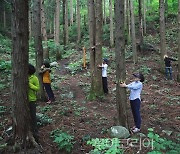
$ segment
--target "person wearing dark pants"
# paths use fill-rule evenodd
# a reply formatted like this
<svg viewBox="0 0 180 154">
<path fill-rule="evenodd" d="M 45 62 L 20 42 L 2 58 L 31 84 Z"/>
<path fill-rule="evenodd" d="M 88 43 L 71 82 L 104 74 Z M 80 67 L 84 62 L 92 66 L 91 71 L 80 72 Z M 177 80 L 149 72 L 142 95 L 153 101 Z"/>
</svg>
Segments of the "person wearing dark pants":
<svg viewBox="0 0 180 154">
<path fill-rule="evenodd" d="M 144 81 L 144 77 L 143 74 L 139 73 L 133 74 L 134 78 L 135 76 L 134 82 L 131 83 L 127 85 L 125 83 L 121 83 L 120 86 L 123 87 L 130 89 L 130 96 L 129 96 L 131 108 L 134 120 L 135 125 L 136 126 L 132 127 L 132 132 L 136 133 L 140 131 L 141 125 L 141 117 L 140 110 L 141 102 L 141 98 L 140 96 L 143 86 L 142 82 Z"/>
<path fill-rule="evenodd" d="M 28 76 L 29 82 L 28 97 L 29 102 L 29 106 L 31 121 L 31 127 L 33 134 L 34 137 L 37 142 L 38 142 L 38 131 L 37 127 L 36 112 L 36 106 L 37 98 L 36 94 L 38 90 L 39 92 L 40 87 L 39 85 L 39 81 L 37 77 L 34 74 L 36 70 L 34 66 L 30 64 L 29 65 L 29 69 L 28 73 L 29 77 Z"/>
<path fill-rule="evenodd" d="M 105 94 L 108 94 L 108 88 L 107 75 L 107 69 L 108 65 L 107 64 L 108 60 L 105 58 L 104 57 L 102 65 L 97 66 L 102 69 L 102 78 L 103 90 Z"/>
<path fill-rule="evenodd" d="M 105 94 L 108 94 L 108 88 L 107 81 L 107 77 L 102 77 L 103 86 L 103 90 Z"/>
<path fill-rule="evenodd" d="M 51 84 L 47 83 L 43 83 L 44 86 L 48 96 L 49 100 L 54 101 L 55 100 L 53 90 L 52 92 Z"/>
<path fill-rule="evenodd" d="M 34 137 L 37 138 L 38 130 L 37 125 L 36 112 L 36 103 L 32 102 L 29 102 L 30 114 L 32 121 L 32 129 Z"/>
<path fill-rule="evenodd" d="M 166 80 L 167 79 L 173 80 L 172 79 L 172 70 L 171 61 L 178 61 L 175 59 L 171 58 L 166 55 L 164 55 L 165 69 Z"/>
<path fill-rule="evenodd" d="M 139 98 L 138 98 L 134 100 L 130 100 L 130 103 L 133 116 L 135 125 L 139 130 L 141 126 L 141 119 L 140 110 L 141 102 Z"/>
<path fill-rule="evenodd" d="M 45 89 L 48 96 L 48 102 L 46 103 L 50 104 L 54 101 L 55 101 L 54 93 L 53 92 L 51 86 L 50 71 L 51 73 L 50 64 L 48 61 L 45 61 L 41 67 L 40 74 L 42 74 L 43 80 L 43 85 Z"/>
</svg>

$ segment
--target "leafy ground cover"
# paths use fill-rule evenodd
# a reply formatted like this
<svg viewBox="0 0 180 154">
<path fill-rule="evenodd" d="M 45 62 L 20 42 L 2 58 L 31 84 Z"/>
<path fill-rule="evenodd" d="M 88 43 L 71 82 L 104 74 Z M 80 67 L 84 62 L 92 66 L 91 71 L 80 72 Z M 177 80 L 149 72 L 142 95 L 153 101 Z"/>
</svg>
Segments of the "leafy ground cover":
<svg viewBox="0 0 180 154">
<path fill-rule="evenodd" d="M 97 148 L 92 139 L 98 138 L 107 140 L 100 141 L 98 147 L 100 147 L 104 150 L 108 144 L 112 145 L 109 133 L 110 127 L 116 125 L 116 116 L 117 112 L 116 107 L 115 89 L 116 85 L 115 74 L 114 50 L 107 50 L 105 56 L 110 57 L 108 73 L 108 84 L 110 93 L 99 100 L 89 101 L 87 98 L 90 85 L 90 77 L 89 68 L 82 68 L 81 58 L 82 54 L 78 54 L 79 51 L 73 53 L 59 62 L 59 66 L 53 69 L 52 73 L 53 83 L 53 87 L 56 98 L 54 103 L 49 105 L 44 102 L 38 102 L 38 107 L 39 141 L 44 153 L 51 154 L 71 152 L 73 154 L 87 153 L 94 149 L 93 145 Z M 180 136 L 180 117 L 179 113 L 180 97 L 180 84 L 175 80 L 166 80 L 164 76 L 159 70 L 158 57 L 156 53 L 152 52 L 147 55 L 139 55 L 139 60 L 138 64 L 134 65 L 130 58 L 128 58 L 126 62 L 127 74 L 127 84 L 132 80 L 132 73 L 140 71 L 144 73 L 146 79 L 143 90 L 141 111 L 142 115 L 142 125 L 141 134 L 131 135 L 130 140 L 122 140 L 114 142 L 114 149 L 121 144 L 123 150 L 116 150 L 118 151 L 131 154 L 133 153 L 162 152 L 167 152 L 173 149 L 177 152 Z M 11 134 L 7 130 L 12 125 L 11 114 L 10 89 L 6 86 L 1 86 L 0 101 L 0 150 L 4 153 L 8 153 L 10 152 L 6 149 L 8 140 Z M 127 109 L 129 125 L 133 126 L 132 114 L 131 113 L 129 104 L 127 101 L 128 107 Z M 141 138 L 155 140 L 153 150 L 151 145 L 147 146 Z M 177 74 L 177 67 L 176 63 L 173 63 L 173 77 L 175 78 Z M 7 82 L 11 81 L 5 80 L 7 73 L 1 77 L 2 85 Z M 171 145 L 171 147 L 166 146 L 166 143 Z M 77 64 L 72 67 L 72 63 Z M 109 153 L 113 153 L 111 148 Z M 104 145 L 104 141 L 108 142 Z M 131 55 L 126 56 L 131 57 Z"/>
</svg>

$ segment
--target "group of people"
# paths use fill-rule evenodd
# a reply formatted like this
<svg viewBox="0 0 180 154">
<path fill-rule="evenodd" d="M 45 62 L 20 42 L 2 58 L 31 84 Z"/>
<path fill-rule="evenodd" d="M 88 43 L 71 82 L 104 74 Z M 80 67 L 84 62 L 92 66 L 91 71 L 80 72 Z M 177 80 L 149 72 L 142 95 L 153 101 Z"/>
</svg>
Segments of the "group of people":
<svg viewBox="0 0 180 154">
<path fill-rule="evenodd" d="M 141 102 L 141 93 L 143 86 L 144 79 L 144 75 L 141 73 L 135 73 L 134 75 L 133 73 L 134 79 L 134 81 L 129 84 L 123 83 L 120 84 L 120 87 L 124 88 L 128 88 L 130 91 L 130 97 L 129 95 L 130 104 L 132 112 L 135 125 L 131 128 L 131 131 L 134 133 L 136 133 L 140 131 L 141 125 L 141 116 L 140 112 Z M 102 65 L 99 65 L 100 68 L 102 68 L 102 75 L 103 89 L 105 94 L 109 93 L 108 92 L 107 79 L 107 67 L 108 67 L 107 63 L 107 59 L 103 59 L 103 61 Z M 166 78 L 168 81 L 168 79 L 172 80 L 172 70 L 171 61 L 176 61 L 176 59 L 171 58 L 166 55 L 164 55 L 165 71 Z"/>
<path fill-rule="evenodd" d="M 125 83 L 121 83 L 120 86 L 126 88 L 130 89 L 131 92 L 130 93 L 129 100 L 130 98 L 130 103 L 134 119 L 135 125 L 132 129 L 131 129 L 133 133 L 136 133 L 140 131 L 141 123 L 140 107 L 141 103 L 141 98 L 140 96 L 143 86 L 142 82 L 144 81 L 144 77 L 143 74 L 139 73 L 135 74 L 132 75 L 135 77 L 133 82 L 127 85 Z M 98 67 L 102 69 L 102 78 L 103 90 L 105 94 L 108 94 L 107 74 L 108 60 L 105 58 L 104 57 L 102 65 L 98 65 Z"/>
<path fill-rule="evenodd" d="M 141 116 L 140 112 L 141 100 L 141 93 L 143 86 L 144 77 L 142 73 L 137 73 L 133 74 L 134 78 L 133 82 L 129 84 L 123 83 L 120 84 L 120 87 L 124 88 L 128 88 L 130 91 L 130 97 L 129 95 L 130 104 L 134 120 L 135 125 L 131 129 L 133 133 L 136 133 L 140 131 L 141 125 Z M 35 67 L 33 65 L 29 64 L 29 94 L 28 92 L 29 98 L 29 103 L 30 113 L 32 121 L 32 130 L 34 134 L 35 139 L 38 139 L 37 135 L 38 129 L 37 131 L 36 112 L 36 103 L 37 99 L 36 92 L 40 89 L 39 82 L 38 78 L 34 75 L 36 71 Z M 45 89 L 48 96 L 48 100 L 47 103 L 49 104 L 56 100 L 55 99 L 51 86 L 50 71 L 51 73 L 50 65 L 48 61 L 45 61 L 41 67 L 40 72 L 38 73 L 42 74 L 43 79 L 43 83 L 44 89 Z M 102 64 L 97 66 L 102 69 L 102 82 L 104 94 L 108 94 L 107 70 L 108 66 L 108 61 L 105 57 Z M 176 60 L 165 55 L 164 57 L 166 78 L 168 79 L 172 79 L 172 72 L 171 61 L 176 61 Z"/>
</svg>

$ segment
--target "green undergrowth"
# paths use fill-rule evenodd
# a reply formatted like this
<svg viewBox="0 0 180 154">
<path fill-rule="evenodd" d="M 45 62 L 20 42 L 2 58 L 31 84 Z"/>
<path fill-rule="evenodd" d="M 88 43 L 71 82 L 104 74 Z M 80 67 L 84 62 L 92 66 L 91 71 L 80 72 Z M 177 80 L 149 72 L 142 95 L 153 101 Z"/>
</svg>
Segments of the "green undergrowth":
<svg viewBox="0 0 180 154">
<path fill-rule="evenodd" d="M 67 152 L 68 153 L 70 153 L 72 149 L 75 142 L 74 141 L 74 136 L 71 135 L 67 132 L 63 131 L 59 129 L 57 129 L 53 130 L 50 134 L 50 135 L 54 140 L 53 142 L 57 144 L 59 150 L 63 150 Z"/>
<path fill-rule="evenodd" d="M 87 144 L 92 146 L 93 148 L 90 152 L 90 154 L 120 154 L 125 153 L 126 148 L 131 149 L 129 148 L 134 149 L 133 151 L 138 149 L 140 153 L 141 149 L 146 149 L 144 150 L 148 151 L 148 154 L 165 154 L 163 153 L 172 154 L 178 154 L 180 150 L 180 144 L 178 143 L 180 140 L 180 139 L 177 139 L 177 143 L 170 140 L 164 137 L 162 137 L 156 133 L 155 133 L 153 128 L 150 128 L 149 127 L 147 136 L 143 134 L 143 138 L 139 133 L 140 137 L 141 138 L 133 136 L 132 137 L 127 139 L 109 138 L 103 138 L 89 139 L 87 142 Z"/>
</svg>

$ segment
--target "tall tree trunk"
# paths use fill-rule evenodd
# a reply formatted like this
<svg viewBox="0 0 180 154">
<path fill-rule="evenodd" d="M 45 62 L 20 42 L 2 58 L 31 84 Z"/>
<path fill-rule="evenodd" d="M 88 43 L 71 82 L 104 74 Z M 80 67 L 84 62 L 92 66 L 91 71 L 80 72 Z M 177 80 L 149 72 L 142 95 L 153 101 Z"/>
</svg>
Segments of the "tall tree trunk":
<svg viewBox="0 0 180 154">
<path fill-rule="evenodd" d="M 134 13 L 133 1 L 134 0 L 129 0 L 130 4 L 130 11 L 131 25 L 131 35 L 132 41 L 131 39 L 132 43 L 132 47 L 133 57 L 133 62 L 136 63 L 137 63 L 138 60 L 137 55 L 136 39 L 135 28 Z"/>
<path fill-rule="evenodd" d="M 144 34 L 146 34 L 146 0 L 143 0 L 143 22 L 144 28 L 143 31 L 144 29 Z"/>
<path fill-rule="evenodd" d="M 81 22 L 80 9 L 80 0 L 77 0 L 77 35 L 78 33 L 77 38 L 77 43 L 80 43 L 81 37 Z"/>
<path fill-rule="evenodd" d="M 42 43 L 41 26 L 41 19 L 40 12 L 41 14 L 41 9 L 40 5 L 41 7 L 40 1 L 34 0 L 33 1 L 33 16 L 34 18 L 33 23 L 34 29 L 33 27 L 34 35 L 34 40 L 36 55 L 36 67 L 38 71 L 37 70 L 37 74 L 40 84 L 40 91 L 38 95 L 39 96 L 41 100 L 45 100 L 45 94 L 43 86 L 42 77 L 43 76 L 38 73 L 38 72 L 40 69 L 43 63 L 43 50 Z"/>
<path fill-rule="evenodd" d="M 163 58 L 166 53 L 167 55 L 166 49 L 166 45 L 165 30 L 165 15 L 164 17 L 165 13 L 164 4 L 164 0 L 159 0 L 159 4 L 160 18 L 160 47 L 161 57 L 161 61 L 160 63 L 162 64 L 160 64 L 162 72 L 164 69 L 164 58 Z"/>
<path fill-rule="evenodd" d="M 102 64 L 102 25 L 103 21 L 102 0 L 96 0 L 96 9 L 95 11 L 96 15 L 95 13 L 96 25 L 96 36 L 95 53 L 95 74 L 96 78 L 95 83 L 95 92 L 97 96 L 102 96 L 103 92 L 102 83 L 102 70 L 97 67 L 100 64 Z"/>
<path fill-rule="evenodd" d="M 74 14 L 77 15 L 77 5 L 76 3 L 74 10 L 75 10 Z M 74 20 L 75 24 L 77 22 L 75 17 Z"/>
<path fill-rule="evenodd" d="M 91 88 L 89 97 L 90 99 L 94 99 L 97 97 L 102 96 L 103 92 L 102 87 L 102 75 L 101 68 L 100 70 L 97 66 L 102 63 L 102 0 L 97 0 L 95 4 L 94 0 L 88 0 L 89 27 L 90 45 L 91 49 L 90 54 L 90 58 L 91 76 Z"/>
<path fill-rule="evenodd" d="M 103 5 L 104 3 L 103 8 L 103 14 L 104 22 L 104 26 L 106 23 L 106 0 L 103 0 Z"/>
<path fill-rule="evenodd" d="M 168 0 L 165 0 L 165 21 L 167 21 L 168 15 Z"/>
<path fill-rule="evenodd" d="M 31 9 L 33 8 L 29 8 L 29 38 L 33 37 L 32 36 L 32 13 Z"/>
<path fill-rule="evenodd" d="M 131 36 L 131 27 L 130 22 L 131 24 L 130 13 L 130 3 L 129 5 L 130 1 L 131 0 L 125 0 L 128 2 L 126 3 L 127 7 L 126 12 L 125 12 L 127 16 L 127 30 L 126 30 L 128 34 L 127 35 L 127 44 L 129 44 Z M 126 22 L 125 21 L 125 23 L 126 23 Z"/>
<path fill-rule="evenodd" d="M 113 19 L 113 15 L 112 4 L 112 0 L 109 0 L 109 6 L 110 20 L 110 46 L 113 47 L 114 45 L 114 32 Z"/>
<path fill-rule="evenodd" d="M 177 79 L 179 83 L 180 81 L 180 0 L 178 0 L 178 76 Z"/>
<path fill-rule="evenodd" d="M 63 28 L 64 34 L 64 45 L 66 46 L 68 43 L 69 37 L 68 39 L 69 35 L 68 32 L 69 34 L 68 27 L 68 1 L 67 0 L 63 0 L 63 23 L 64 21 L 63 25 L 64 29 Z"/>
<path fill-rule="evenodd" d="M 54 25 L 55 25 L 54 29 L 55 33 L 55 37 L 56 51 L 56 59 L 59 60 L 60 60 L 61 57 L 59 49 L 60 40 L 59 39 L 60 35 L 59 37 L 60 33 L 60 0 L 56 0 L 56 7 L 55 12 Z"/>
<path fill-rule="evenodd" d="M 124 30 L 124 0 L 115 0 L 115 48 L 116 66 L 116 82 L 117 80 L 116 89 L 116 99 L 118 114 L 118 124 L 119 124 L 127 128 L 128 127 L 127 116 L 127 98 L 126 89 L 120 87 L 120 83 L 121 81 L 125 81 L 126 76 L 125 63 L 125 42 L 124 37 L 125 39 Z"/>
<path fill-rule="evenodd" d="M 66 14 L 65 8 L 66 10 L 65 3 L 66 0 L 63 0 L 63 39 L 64 47 L 67 43 L 66 42 L 66 36 L 65 23 L 65 17 L 66 19 L 65 14 L 66 16 L 65 12 Z"/>
<path fill-rule="evenodd" d="M 47 38 L 46 25 L 45 13 L 44 8 L 44 0 L 41 0 L 41 27 L 42 35 L 42 39 L 44 42 L 44 46 L 45 44 L 44 49 L 44 59 L 49 59 L 49 55 L 48 46 Z"/>
<path fill-rule="evenodd" d="M 74 25 L 73 24 L 73 0 L 70 0 L 70 26 Z"/>
<path fill-rule="evenodd" d="M 129 26 L 129 20 L 128 22 L 129 18 L 129 0 L 125 0 L 124 7 L 125 16 L 124 20 L 125 26 L 125 32 L 126 38 L 125 38 L 127 41 L 128 44 L 130 39 Z"/>
<path fill-rule="evenodd" d="M 142 0 L 138 0 L 139 6 L 138 7 L 139 21 L 139 33 L 140 47 L 140 51 L 143 44 L 143 28 L 142 15 Z"/>
<path fill-rule="evenodd" d="M 68 0 L 66 0 L 66 1 L 65 5 L 66 3 L 65 8 L 65 23 L 66 37 L 66 42 L 68 45 L 69 41 L 69 28 L 68 15 Z"/>
<path fill-rule="evenodd" d="M 88 18 L 89 26 L 89 30 L 90 46 L 90 63 L 91 79 L 91 85 L 90 96 L 88 96 L 92 99 L 94 99 L 94 98 L 95 84 L 94 86 L 95 80 L 94 82 L 95 78 L 95 48 L 94 50 L 95 42 L 95 34 L 96 36 L 95 31 L 96 31 L 95 28 L 96 30 L 95 14 L 95 7 L 94 0 L 88 0 L 88 12 L 89 18 L 88 16 L 89 20 Z"/>
<path fill-rule="evenodd" d="M 58 47 L 59 43 L 59 39 L 60 29 L 60 0 L 56 0 L 56 4 L 55 15 L 55 19 L 54 17 L 55 21 L 54 19 L 55 27 L 55 29 L 54 27 L 55 31 L 55 43 Z"/>
<path fill-rule="evenodd" d="M 32 142 L 34 139 L 31 131 L 30 120 L 30 114 L 28 106 L 28 53 L 29 49 L 28 44 L 29 35 L 28 28 L 29 30 L 28 23 L 28 0 L 13 0 L 12 3 L 12 39 L 13 43 L 12 58 L 12 87 L 11 91 L 12 97 L 13 116 L 12 114 L 13 120 L 13 128 L 14 134 L 13 138 L 15 139 L 15 145 L 20 145 L 22 149 L 23 148 L 27 148 L 28 145 L 27 142 L 28 137 Z"/>
<path fill-rule="evenodd" d="M 3 26 L 5 30 L 6 27 L 6 13 L 5 4 L 4 4 L 3 17 Z"/>
</svg>

